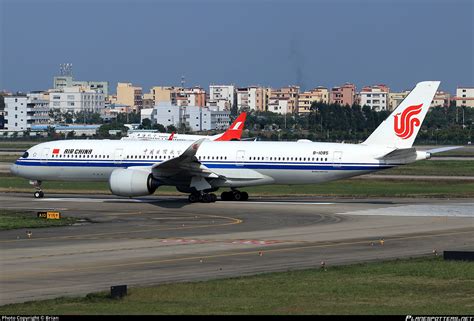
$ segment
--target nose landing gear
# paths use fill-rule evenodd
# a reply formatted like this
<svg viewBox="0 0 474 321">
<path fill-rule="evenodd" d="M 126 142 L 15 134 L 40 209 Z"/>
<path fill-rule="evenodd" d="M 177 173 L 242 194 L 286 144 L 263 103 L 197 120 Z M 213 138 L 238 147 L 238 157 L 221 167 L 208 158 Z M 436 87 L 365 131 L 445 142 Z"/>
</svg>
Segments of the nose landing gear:
<svg viewBox="0 0 474 321">
<path fill-rule="evenodd" d="M 44 197 L 44 193 L 41 189 L 41 181 L 32 180 L 34 181 L 30 181 L 30 184 L 34 186 L 36 190 L 34 194 L 34 197 L 38 199 L 38 198 L 42 198 Z"/>
</svg>

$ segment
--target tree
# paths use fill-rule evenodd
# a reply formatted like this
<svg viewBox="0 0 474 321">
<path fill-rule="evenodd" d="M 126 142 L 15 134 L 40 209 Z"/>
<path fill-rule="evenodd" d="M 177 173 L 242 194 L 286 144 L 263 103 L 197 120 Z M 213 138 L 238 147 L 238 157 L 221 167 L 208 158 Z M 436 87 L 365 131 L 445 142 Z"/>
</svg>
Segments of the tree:
<svg viewBox="0 0 474 321">
<path fill-rule="evenodd" d="M 144 118 L 140 126 L 141 129 L 150 129 L 152 128 L 152 124 L 150 119 L 146 118 Z"/>
<path fill-rule="evenodd" d="M 177 128 L 173 125 L 170 125 L 166 127 L 167 132 L 177 132 Z"/>
</svg>

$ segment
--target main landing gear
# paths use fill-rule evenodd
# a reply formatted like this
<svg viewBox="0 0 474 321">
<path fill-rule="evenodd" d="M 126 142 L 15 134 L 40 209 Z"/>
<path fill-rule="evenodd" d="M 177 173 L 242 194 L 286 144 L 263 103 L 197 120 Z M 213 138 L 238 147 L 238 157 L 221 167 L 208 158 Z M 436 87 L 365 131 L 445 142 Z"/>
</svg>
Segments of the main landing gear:
<svg viewBox="0 0 474 321">
<path fill-rule="evenodd" d="M 247 201 L 249 197 L 248 193 L 246 192 L 241 192 L 237 190 L 231 190 L 233 191 L 225 192 L 221 193 L 221 200 L 224 201 Z"/>
<path fill-rule="evenodd" d="M 188 198 L 189 202 L 193 203 L 198 202 L 207 203 L 216 202 L 217 198 L 217 196 L 213 193 L 191 193 Z"/>
<path fill-rule="evenodd" d="M 41 181 L 39 181 L 33 180 L 35 181 L 30 181 L 30 184 L 34 186 L 36 190 L 34 193 L 34 197 L 38 199 L 44 197 L 44 193 L 41 189 Z"/>
</svg>

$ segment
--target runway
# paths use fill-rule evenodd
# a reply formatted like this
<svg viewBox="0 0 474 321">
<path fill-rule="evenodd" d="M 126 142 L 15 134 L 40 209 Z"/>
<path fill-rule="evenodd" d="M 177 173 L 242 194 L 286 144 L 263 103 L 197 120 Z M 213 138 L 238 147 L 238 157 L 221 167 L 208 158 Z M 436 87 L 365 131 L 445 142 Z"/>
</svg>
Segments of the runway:
<svg viewBox="0 0 474 321">
<path fill-rule="evenodd" d="M 59 210 L 63 215 L 80 218 L 77 224 L 66 227 L 34 229 L 30 240 L 24 230 L 0 231 L 1 262 L 0 304 L 50 298 L 68 295 L 82 295 L 96 291 L 106 291 L 113 285 L 143 286 L 178 281 L 192 281 L 257 274 L 258 273 L 318 267 L 323 260 L 329 268 L 334 265 L 432 254 L 435 248 L 440 254 L 444 250 L 474 249 L 474 202 L 467 200 L 393 198 L 375 199 L 331 198 L 253 198 L 247 202 L 220 202 L 208 204 L 189 204 L 184 197 L 153 197 L 130 199 L 106 196 L 48 194 L 44 199 L 34 200 L 31 194 L 0 194 L 2 208 L 35 212 L 39 210 Z"/>
</svg>

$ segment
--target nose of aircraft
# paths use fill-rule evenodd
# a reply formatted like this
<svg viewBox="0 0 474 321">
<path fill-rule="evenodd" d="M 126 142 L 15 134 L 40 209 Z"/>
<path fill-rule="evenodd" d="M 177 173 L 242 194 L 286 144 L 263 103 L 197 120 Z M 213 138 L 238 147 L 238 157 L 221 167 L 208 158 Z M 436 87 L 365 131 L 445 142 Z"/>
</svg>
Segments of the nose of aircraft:
<svg viewBox="0 0 474 321">
<path fill-rule="evenodd" d="M 10 172 L 14 175 L 18 175 L 18 165 L 16 164 L 12 164 L 10 168 Z"/>
</svg>

